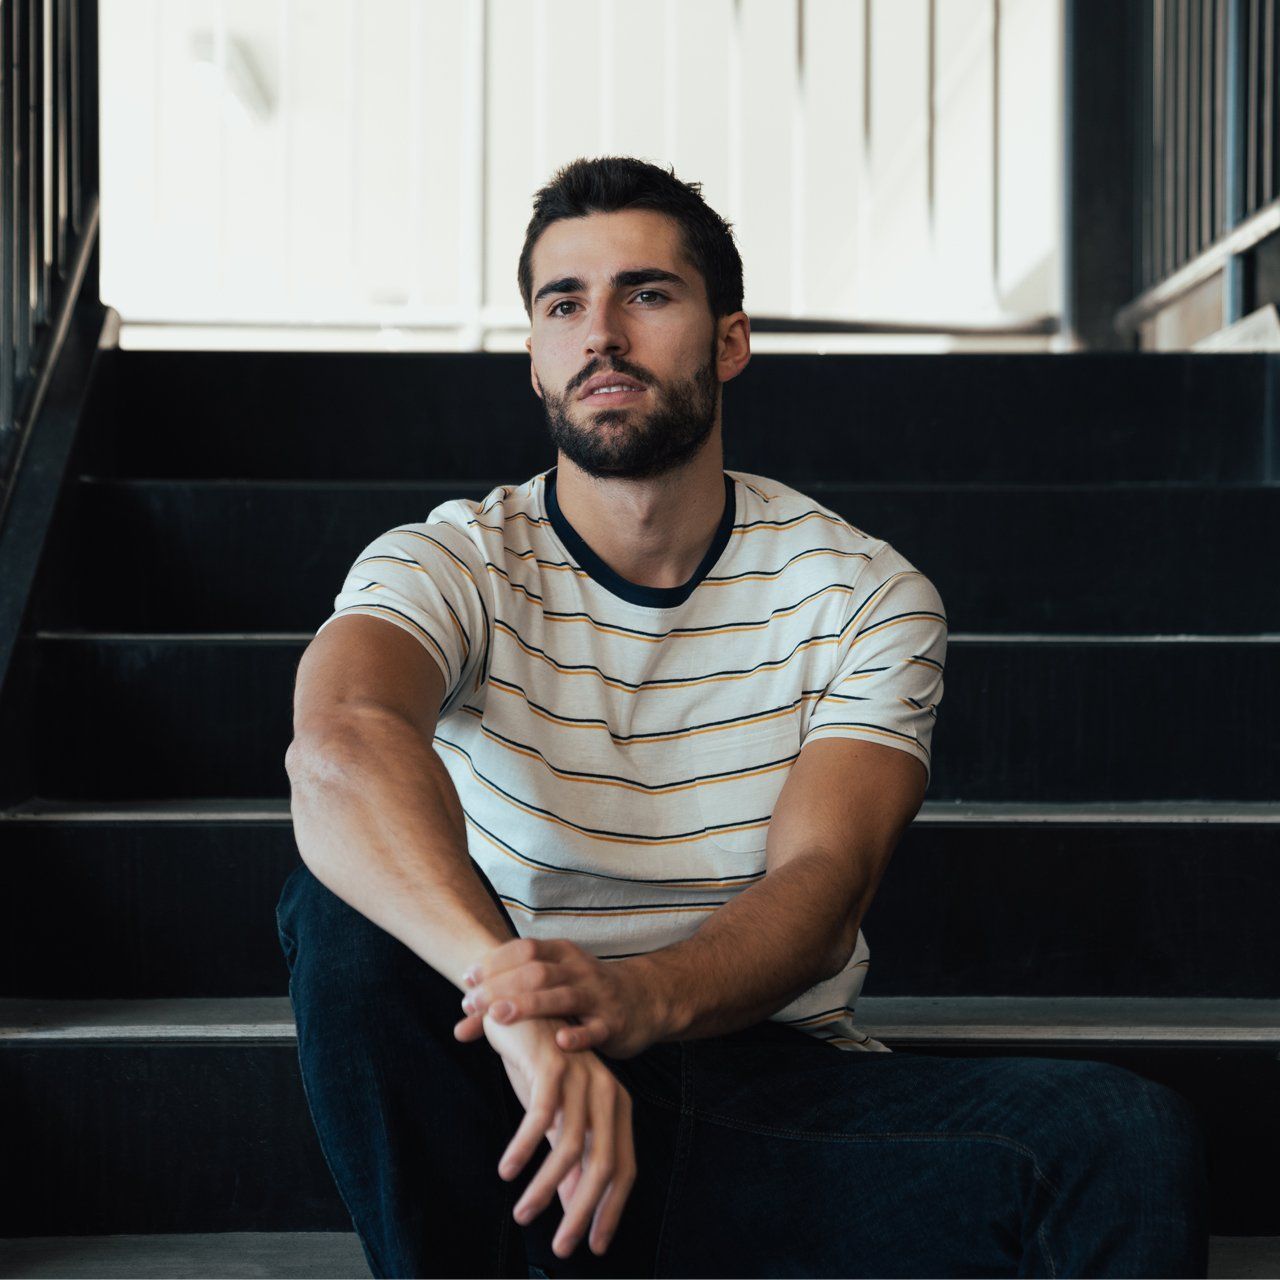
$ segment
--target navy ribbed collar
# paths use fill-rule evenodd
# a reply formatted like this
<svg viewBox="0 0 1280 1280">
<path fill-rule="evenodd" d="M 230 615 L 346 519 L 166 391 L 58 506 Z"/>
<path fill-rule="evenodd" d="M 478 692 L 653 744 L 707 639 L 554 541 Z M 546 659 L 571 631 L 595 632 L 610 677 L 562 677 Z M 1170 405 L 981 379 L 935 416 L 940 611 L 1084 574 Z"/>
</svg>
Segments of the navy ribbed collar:
<svg viewBox="0 0 1280 1280">
<path fill-rule="evenodd" d="M 725 507 L 714 537 L 701 562 L 689 580 L 680 586 L 665 588 L 651 587 L 632 583 L 611 569 L 587 544 L 566 519 L 558 503 L 555 484 L 557 467 L 553 467 L 546 473 L 544 488 L 546 513 L 554 530 L 570 553 L 594 581 L 615 595 L 633 604 L 650 607 L 668 608 L 682 604 L 706 576 L 726 547 L 736 519 L 736 488 L 733 478 L 725 471 Z"/>
</svg>

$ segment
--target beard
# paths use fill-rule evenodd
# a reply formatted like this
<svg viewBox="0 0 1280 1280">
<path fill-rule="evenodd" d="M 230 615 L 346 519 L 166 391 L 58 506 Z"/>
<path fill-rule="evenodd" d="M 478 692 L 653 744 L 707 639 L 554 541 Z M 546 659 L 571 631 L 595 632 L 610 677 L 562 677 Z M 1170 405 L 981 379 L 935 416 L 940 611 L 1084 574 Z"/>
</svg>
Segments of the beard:
<svg viewBox="0 0 1280 1280">
<path fill-rule="evenodd" d="M 591 402 L 555 396 L 544 390 L 543 405 L 550 437 L 556 449 L 584 472 L 595 477 L 651 477 L 667 473 L 687 463 L 700 450 L 716 423 L 718 381 L 715 373 L 714 345 L 710 359 L 688 379 L 672 385 L 656 406 L 645 412 L 640 402 L 616 409 L 591 407 Z M 640 378 L 625 367 L 617 364 L 594 372 L 614 372 L 634 377 L 656 398 L 660 393 L 650 380 Z M 580 405 L 581 420 L 570 420 L 568 405 Z"/>
</svg>

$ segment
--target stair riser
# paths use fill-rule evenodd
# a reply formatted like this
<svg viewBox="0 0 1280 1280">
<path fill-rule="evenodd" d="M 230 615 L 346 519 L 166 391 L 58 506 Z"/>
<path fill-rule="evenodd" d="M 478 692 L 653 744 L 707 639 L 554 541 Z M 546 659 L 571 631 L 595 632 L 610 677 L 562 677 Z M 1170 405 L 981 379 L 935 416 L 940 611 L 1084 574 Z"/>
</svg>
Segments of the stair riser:
<svg viewBox="0 0 1280 1280">
<path fill-rule="evenodd" d="M 1052 355 L 984 353 L 948 355 L 796 355 L 756 357 L 743 375 L 724 385 L 723 434 L 727 466 L 768 475 L 824 475 L 837 471 L 856 481 L 1045 481 L 1059 483 L 1130 480 L 1255 481 L 1265 479 L 1268 357 L 1262 354 L 1096 353 Z M 116 475 L 373 479 L 488 475 L 499 457 L 507 474 L 524 477 L 555 462 L 542 407 L 532 387 L 528 356 L 518 353 L 129 352 L 121 352 L 114 431 L 100 441 L 101 462 Z"/>
<path fill-rule="evenodd" d="M 872 959 L 864 991 L 867 996 L 1146 996 L 1280 997 L 1280 931 L 1275 930 L 1274 905 L 1280 898 L 1277 825 L 946 826 L 920 823 L 907 830 L 863 923 Z M 283 996 L 289 975 L 276 934 L 274 911 L 284 880 L 299 862 L 291 825 L 285 822 L 41 822 L 10 823 L 0 829 L 7 856 L 1 864 L 0 996 L 34 998 Z"/>
<path fill-rule="evenodd" d="M 953 640 L 948 653 L 945 693 L 934 743 L 935 768 L 929 799 L 1072 801 L 1082 800 L 1201 799 L 1272 800 L 1280 770 L 1280 738 L 1272 730 L 1280 705 L 1280 643 L 1009 642 Z M 305 642 L 127 639 L 44 639 L 38 644 L 40 703 L 46 712 L 34 728 L 39 796 L 87 799 L 287 795 L 284 754 L 291 738 L 291 689 Z"/>
<path fill-rule="evenodd" d="M 350 1225 L 326 1166 L 307 1110 L 294 1045 L 159 1045 L 142 1043 L 8 1048 L 0 1051 L 6 1086 L 0 1096 L 0 1125 L 6 1136 L 6 1158 L 23 1176 L 9 1180 L 7 1196 L 0 1198 L 0 1236 L 200 1231 L 337 1230 Z M 1216 1235 L 1274 1234 L 1280 1230 L 1280 1184 L 1272 1154 L 1280 1142 L 1280 1064 L 1260 1053 L 1117 1051 L 1023 1050 L 1028 1056 L 1085 1058 L 1116 1063 L 1175 1088 L 1194 1104 L 1206 1132 L 1210 1186 L 1210 1232 Z"/>
<path fill-rule="evenodd" d="M 1261 549 L 1280 545 L 1280 488 L 868 489 L 810 483 L 804 491 L 860 528 L 888 541 L 931 577 L 942 594 L 954 632 L 1095 632 L 1240 634 L 1280 630 L 1280 576 L 1258 573 Z M 211 483 L 103 482 L 81 484 L 74 532 L 62 541 L 66 589 L 51 594 L 42 625 L 144 631 L 313 630 L 327 616 L 351 562 L 372 539 L 395 523 L 422 521 L 438 503 L 454 497 L 481 499 L 497 482 L 366 487 L 310 485 L 233 487 Z M 129 567 L 126 572 L 103 573 L 103 564 Z"/>
</svg>

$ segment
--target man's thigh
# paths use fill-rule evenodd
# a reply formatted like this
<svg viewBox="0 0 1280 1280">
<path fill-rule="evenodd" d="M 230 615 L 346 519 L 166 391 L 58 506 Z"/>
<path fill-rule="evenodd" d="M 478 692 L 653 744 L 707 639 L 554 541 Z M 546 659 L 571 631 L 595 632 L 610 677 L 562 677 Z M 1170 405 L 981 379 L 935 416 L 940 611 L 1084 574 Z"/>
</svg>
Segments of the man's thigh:
<svg viewBox="0 0 1280 1280">
<path fill-rule="evenodd" d="M 1147 1218 L 1147 1208 L 1123 1200 L 1124 1171 L 1145 1178 L 1148 1160 L 1165 1156 L 1176 1162 L 1187 1148 L 1187 1104 L 1168 1089 L 1106 1063 L 1025 1057 L 957 1058 L 908 1053 L 845 1052 L 799 1033 L 795 1042 L 740 1043 L 725 1039 L 688 1042 L 687 1122 L 658 1257 L 658 1274 L 923 1275 L 1065 1274 L 1077 1260 L 1119 1255 L 1126 1216 Z M 1203 1206 L 1190 1204 L 1193 1225 Z"/>
</svg>

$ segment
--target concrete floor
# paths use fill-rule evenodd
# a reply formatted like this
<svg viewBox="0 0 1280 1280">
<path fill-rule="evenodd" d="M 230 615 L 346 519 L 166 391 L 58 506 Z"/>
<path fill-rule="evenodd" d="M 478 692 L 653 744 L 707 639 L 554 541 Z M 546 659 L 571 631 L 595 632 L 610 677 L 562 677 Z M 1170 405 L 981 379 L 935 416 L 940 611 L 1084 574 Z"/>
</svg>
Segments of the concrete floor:
<svg viewBox="0 0 1280 1280">
<path fill-rule="evenodd" d="M 239 1280 L 243 1278 L 308 1278 L 340 1280 L 351 1277 L 365 1280 L 371 1276 L 355 1233 L 318 1232 L 314 1233 L 222 1233 L 175 1235 L 125 1235 L 101 1237 L 41 1237 L 0 1239 L 0 1277 L 132 1278 L 171 1277 L 177 1280 Z M 1211 1242 L 1209 1276 L 1226 1280 L 1280 1280 L 1280 1237 L 1214 1237 Z"/>
</svg>

